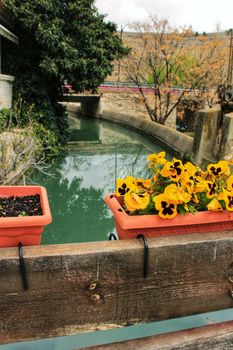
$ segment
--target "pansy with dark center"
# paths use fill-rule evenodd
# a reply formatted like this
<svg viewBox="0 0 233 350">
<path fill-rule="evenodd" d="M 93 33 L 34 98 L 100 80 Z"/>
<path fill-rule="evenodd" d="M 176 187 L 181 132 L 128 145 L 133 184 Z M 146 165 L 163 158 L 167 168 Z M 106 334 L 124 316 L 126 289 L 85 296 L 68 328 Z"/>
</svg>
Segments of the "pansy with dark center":
<svg viewBox="0 0 233 350">
<path fill-rule="evenodd" d="M 212 166 L 210 169 L 210 170 L 214 176 L 219 176 L 220 175 L 222 171 L 221 167 L 216 168 Z"/>
<path fill-rule="evenodd" d="M 119 191 L 120 195 L 124 195 L 130 190 L 124 182 L 121 187 L 118 188 L 118 193 Z"/>
<path fill-rule="evenodd" d="M 206 194 L 208 198 L 212 198 L 216 193 L 217 188 L 217 184 L 215 182 L 211 183 L 212 182 L 207 182 L 208 188 L 208 190 L 207 194 Z"/>
<path fill-rule="evenodd" d="M 171 219 L 177 215 L 177 203 L 171 200 L 168 200 L 165 193 L 158 195 L 153 198 L 154 204 L 155 202 L 155 207 L 158 212 L 159 216 L 163 218 L 167 218 Z"/>
<path fill-rule="evenodd" d="M 222 198 L 225 202 L 226 208 L 228 211 L 233 211 L 233 193 L 230 191 L 226 191 L 228 190 L 223 189 L 223 192 L 221 196 L 220 197 L 221 200 Z"/>
<path fill-rule="evenodd" d="M 173 158 L 173 160 L 174 161 L 165 163 L 165 164 L 161 172 L 161 175 L 164 177 L 169 177 L 172 181 L 177 182 L 184 176 L 184 167 L 181 161 L 176 159 L 177 158 Z"/>
<path fill-rule="evenodd" d="M 116 195 L 119 196 L 123 196 L 129 192 L 130 191 L 134 190 L 135 186 L 134 184 L 135 180 L 133 177 L 128 176 L 126 179 L 117 178 Z"/>
<path fill-rule="evenodd" d="M 229 191 L 233 191 L 233 175 L 231 175 L 227 180 L 227 190 Z"/>
<path fill-rule="evenodd" d="M 227 196 L 228 202 L 228 206 L 229 208 L 233 208 L 233 196 Z"/>
<path fill-rule="evenodd" d="M 168 204 L 167 202 L 163 201 L 162 200 L 161 205 L 163 209 L 162 208 L 162 213 L 164 216 L 169 215 L 169 216 L 173 215 L 175 206 L 174 204 Z"/>
<path fill-rule="evenodd" d="M 219 177 L 223 175 L 228 176 L 230 175 L 230 169 L 227 161 L 222 160 L 215 164 L 210 164 L 207 166 L 207 170 L 210 175 L 214 176 L 219 178 Z"/>
<path fill-rule="evenodd" d="M 180 166 L 182 164 L 179 162 L 174 162 L 174 165 L 170 167 L 172 168 L 176 171 L 176 175 L 172 175 L 171 177 L 176 177 L 177 175 L 180 176 L 182 172 L 182 170 Z"/>
<path fill-rule="evenodd" d="M 233 213 L 233 174 L 232 170 L 233 160 L 230 162 L 225 160 L 221 160 L 216 163 L 208 164 L 205 171 L 190 162 L 183 163 L 182 160 L 173 157 L 171 161 L 165 160 L 165 152 L 156 153 L 148 156 L 150 172 L 149 170 L 150 178 L 136 178 L 132 176 L 128 176 L 124 179 L 117 179 L 116 196 L 125 197 L 119 199 L 125 206 L 128 213 L 135 213 L 132 215 L 140 215 L 155 214 L 164 219 L 173 219 L 178 214 L 194 213 L 197 211 L 222 211 L 226 210 Z"/>
</svg>

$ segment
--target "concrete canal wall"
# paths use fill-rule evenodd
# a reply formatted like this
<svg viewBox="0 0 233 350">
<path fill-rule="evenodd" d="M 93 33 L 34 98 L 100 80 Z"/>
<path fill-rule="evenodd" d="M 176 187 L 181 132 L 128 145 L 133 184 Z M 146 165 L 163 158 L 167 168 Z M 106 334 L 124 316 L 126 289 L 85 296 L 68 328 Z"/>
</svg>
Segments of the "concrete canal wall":
<svg viewBox="0 0 233 350">
<path fill-rule="evenodd" d="M 156 123 L 146 118 L 139 117 L 136 112 L 135 115 L 114 111 L 105 108 L 101 98 L 93 104 L 90 100 L 90 105 L 87 109 L 88 101 L 86 101 L 83 108 L 81 102 L 80 113 L 86 116 L 98 118 L 115 123 L 127 128 L 133 129 L 147 137 L 149 137 L 157 143 L 172 151 L 177 155 L 185 159 L 189 159 L 197 164 L 202 165 L 211 162 L 216 162 L 221 159 L 225 159 L 229 160 L 233 158 L 233 113 L 222 115 L 220 107 L 213 108 L 209 108 L 199 111 L 197 121 L 194 137 L 189 136 L 174 129 L 167 126 Z M 77 103 L 67 103 L 66 105 L 69 111 L 77 112 Z"/>
<path fill-rule="evenodd" d="M 150 138 L 154 139 L 155 143 L 158 143 L 165 147 L 170 149 L 180 156 L 185 158 L 189 157 L 192 151 L 193 139 L 192 137 L 188 136 L 166 126 L 158 124 L 149 120 L 126 114 L 120 114 L 113 112 L 107 111 L 103 111 L 101 119 L 113 122 L 120 125 L 137 131 L 146 136 L 150 136 Z"/>
<path fill-rule="evenodd" d="M 149 136 L 154 141 L 171 150 L 181 157 L 188 158 L 192 152 L 193 138 L 187 135 L 181 133 L 173 129 L 163 125 L 153 122 L 148 119 L 143 118 L 129 114 L 126 114 L 117 112 L 113 112 L 109 110 L 104 110 L 104 107 L 99 105 L 98 108 L 98 113 L 89 114 L 83 113 L 83 108 L 77 103 L 65 103 L 67 109 L 73 116 L 79 112 L 85 116 L 94 117 L 111 122 L 130 129 L 133 129 L 147 137 Z"/>
</svg>

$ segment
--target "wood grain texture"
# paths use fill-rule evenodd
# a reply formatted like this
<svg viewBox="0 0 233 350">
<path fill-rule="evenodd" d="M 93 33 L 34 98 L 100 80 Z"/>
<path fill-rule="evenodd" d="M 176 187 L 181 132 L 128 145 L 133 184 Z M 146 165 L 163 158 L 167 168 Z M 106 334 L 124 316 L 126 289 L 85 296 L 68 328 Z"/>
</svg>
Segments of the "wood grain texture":
<svg viewBox="0 0 233 350">
<path fill-rule="evenodd" d="M 100 242 L 50 246 L 24 247 L 24 254 L 28 277 L 29 287 L 27 291 L 23 291 L 19 270 L 19 266 L 16 248 L 0 249 L 0 343 L 3 343 L 70 334 L 109 327 L 114 327 L 184 316 L 232 307 L 233 273 L 233 232 L 222 232 L 202 235 L 190 235 L 175 237 L 164 237 L 148 240 L 150 249 L 149 264 L 149 275 L 147 279 L 143 278 L 143 248 L 141 240 Z"/>
<path fill-rule="evenodd" d="M 185 331 L 176 332 L 157 336 L 152 336 L 134 340 L 91 347 L 85 348 L 85 350 L 155 350 L 229 350 L 233 349 L 233 321 L 229 322 L 197 328 Z"/>
</svg>

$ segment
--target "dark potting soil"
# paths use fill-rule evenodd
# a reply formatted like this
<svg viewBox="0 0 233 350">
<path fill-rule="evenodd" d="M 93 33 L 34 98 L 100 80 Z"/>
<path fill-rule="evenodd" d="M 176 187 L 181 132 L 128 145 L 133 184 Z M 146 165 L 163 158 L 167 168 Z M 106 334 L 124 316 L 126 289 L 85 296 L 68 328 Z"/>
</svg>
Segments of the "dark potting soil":
<svg viewBox="0 0 233 350">
<path fill-rule="evenodd" d="M 40 202 L 40 198 L 39 194 L 35 194 L 37 195 L 23 196 L 18 196 L 0 197 L 0 217 L 8 217 L 29 216 L 34 216 L 43 215 L 42 210 Z"/>
</svg>

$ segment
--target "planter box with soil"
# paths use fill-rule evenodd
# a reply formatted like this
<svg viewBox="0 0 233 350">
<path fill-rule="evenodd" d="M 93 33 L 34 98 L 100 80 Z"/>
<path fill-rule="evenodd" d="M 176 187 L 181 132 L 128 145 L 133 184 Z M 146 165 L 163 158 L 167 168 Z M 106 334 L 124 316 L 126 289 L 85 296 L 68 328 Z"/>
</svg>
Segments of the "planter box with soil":
<svg viewBox="0 0 233 350">
<path fill-rule="evenodd" d="M 128 239 L 137 238 L 139 234 L 143 234 L 147 238 L 185 234 L 201 233 L 201 234 L 220 231 L 233 230 L 233 212 L 225 211 L 206 211 L 198 212 L 193 215 L 192 213 L 182 214 L 178 214 L 174 219 L 164 219 L 155 214 L 147 215 L 130 215 L 123 209 L 121 198 L 114 196 L 114 194 L 107 194 L 104 200 L 114 215 L 116 229 L 119 239 Z"/>
<path fill-rule="evenodd" d="M 0 186 L 0 247 L 4 247 L 17 246 L 20 241 L 24 245 L 39 245 L 44 227 L 52 221 L 46 189 L 41 186 Z"/>
</svg>

